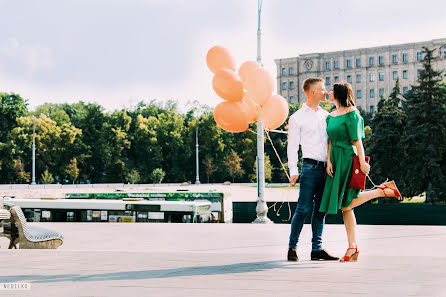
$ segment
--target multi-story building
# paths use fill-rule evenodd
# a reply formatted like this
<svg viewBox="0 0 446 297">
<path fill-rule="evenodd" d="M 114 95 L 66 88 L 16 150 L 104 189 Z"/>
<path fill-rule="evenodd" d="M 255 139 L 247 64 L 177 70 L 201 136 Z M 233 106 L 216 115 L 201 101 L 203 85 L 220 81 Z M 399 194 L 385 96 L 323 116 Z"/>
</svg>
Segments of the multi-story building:
<svg viewBox="0 0 446 297">
<path fill-rule="evenodd" d="M 434 69 L 441 70 L 446 69 L 446 38 L 428 41 L 359 49 L 322 53 L 314 53 L 301 55 L 293 58 L 276 59 L 277 71 L 277 91 L 291 103 L 301 103 L 306 101 L 302 86 L 304 80 L 309 77 L 321 77 L 325 79 L 326 89 L 330 91 L 334 83 L 341 80 L 348 81 L 353 87 L 356 104 L 363 109 L 372 112 L 376 110 L 377 104 L 382 97 L 388 96 L 399 77 L 402 93 L 406 93 L 412 85 L 416 85 L 418 77 L 422 68 L 423 48 L 425 46 L 431 49 L 436 49 L 434 53 L 438 58 L 434 64 Z"/>
</svg>

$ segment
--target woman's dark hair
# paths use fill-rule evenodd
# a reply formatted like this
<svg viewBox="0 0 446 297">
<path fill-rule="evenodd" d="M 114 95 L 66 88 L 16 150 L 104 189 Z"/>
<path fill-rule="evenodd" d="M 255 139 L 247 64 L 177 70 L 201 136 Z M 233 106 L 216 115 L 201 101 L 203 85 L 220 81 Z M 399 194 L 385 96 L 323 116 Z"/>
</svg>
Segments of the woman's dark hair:
<svg viewBox="0 0 446 297">
<path fill-rule="evenodd" d="M 334 98 L 340 102 L 341 106 L 346 107 L 355 106 L 352 87 L 351 86 L 348 82 L 342 81 L 343 82 L 335 83 L 333 86 Z"/>
</svg>

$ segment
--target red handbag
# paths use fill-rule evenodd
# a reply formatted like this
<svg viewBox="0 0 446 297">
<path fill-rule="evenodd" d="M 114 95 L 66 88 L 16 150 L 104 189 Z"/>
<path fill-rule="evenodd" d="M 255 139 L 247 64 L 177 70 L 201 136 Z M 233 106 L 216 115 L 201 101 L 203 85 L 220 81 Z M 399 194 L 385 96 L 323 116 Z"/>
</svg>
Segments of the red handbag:
<svg viewBox="0 0 446 297">
<path fill-rule="evenodd" d="M 365 187 L 366 175 L 361 171 L 360 166 L 359 157 L 355 155 L 353 157 L 353 164 L 352 168 L 351 179 L 348 187 L 360 190 L 365 190 Z M 370 159 L 370 157 L 365 155 L 365 159 L 366 163 L 369 163 Z"/>
</svg>

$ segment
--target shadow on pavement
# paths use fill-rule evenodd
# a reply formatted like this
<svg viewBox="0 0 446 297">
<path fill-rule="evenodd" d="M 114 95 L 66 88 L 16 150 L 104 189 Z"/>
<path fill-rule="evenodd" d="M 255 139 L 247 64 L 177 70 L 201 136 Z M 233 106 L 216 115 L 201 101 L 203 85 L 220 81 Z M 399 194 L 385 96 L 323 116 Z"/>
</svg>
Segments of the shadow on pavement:
<svg viewBox="0 0 446 297">
<path fill-rule="evenodd" d="M 281 260 L 276 261 L 270 261 L 252 262 L 213 266 L 199 266 L 165 269 L 132 271 L 94 274 L 88 274 L 84 275 L 76 274 L 44 275 L 28 275 L 0 276 L 1 282 L 16 282 L 29 281 L 35 283 L 77 282 L 90 282 L 99 281 L 122 280 L 136 280 L 149 279 L 166 278 L 190 276 L 219 275 L 240 273 L 259 272 L 274 269 L 311 269 L 318 268 L 319 263 L 315 262 L 307 262 L 303 261 L 298 263 L 292 263 Z"/>
</svg>

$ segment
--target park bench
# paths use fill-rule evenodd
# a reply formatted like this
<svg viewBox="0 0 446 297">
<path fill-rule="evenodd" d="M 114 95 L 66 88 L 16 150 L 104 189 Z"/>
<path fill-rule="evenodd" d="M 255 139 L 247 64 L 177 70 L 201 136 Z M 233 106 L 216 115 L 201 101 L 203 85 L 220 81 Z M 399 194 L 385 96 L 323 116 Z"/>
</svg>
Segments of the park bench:
<svg viewBox="0 0 446 297">
<path fill-rule="evenodd" d="M 5 208 L 9 209 L 11 216 L 9 222 L 7 220 L 3 221 L 4 233 L 2 236 L 8 237 L 10 240 L 9 249 L 13 248 L 17 248 L 17 244 L 19 244 L 19 249 L 57 249 L 63 242 L 63 235 L 59 232 L 36 226 L 31 226 L 27 224 L 26 219 L 21 208 L 18 206 L 8 202 L 4 202 Z"/>
</svg>

